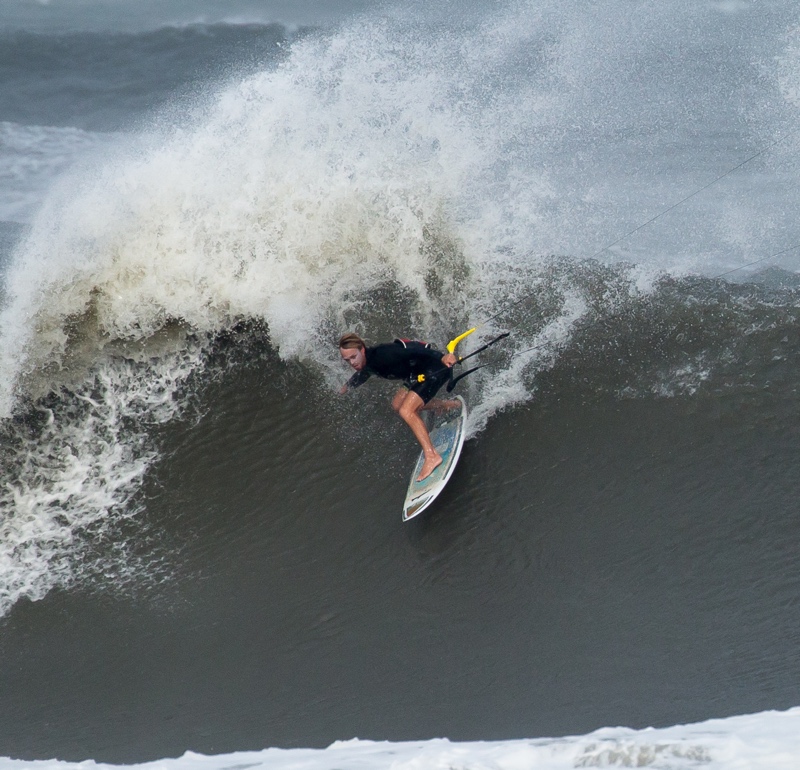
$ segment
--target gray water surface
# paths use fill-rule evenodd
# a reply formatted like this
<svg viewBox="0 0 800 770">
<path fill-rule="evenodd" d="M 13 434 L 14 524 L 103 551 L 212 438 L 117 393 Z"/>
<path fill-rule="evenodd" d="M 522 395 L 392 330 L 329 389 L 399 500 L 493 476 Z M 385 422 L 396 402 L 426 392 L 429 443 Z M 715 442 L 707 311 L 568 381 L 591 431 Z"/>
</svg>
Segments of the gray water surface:
<svg viewBox="0 0 800 770">
<path fill-rule="evenodd" d="M 800 697 L 800 584 L 794 564 L 800 519 L 795 448 L 800 437 L 800 419 L 771 410 L 775 418 L 751 421 L 747 402 L 697 399 L 606 400 L 573 391 L 500 414 L 466 447 L 449 487 L 429 513 L 404 526 L 400 508 L 416 449 L 376 388 L 364 398 L 343 402 L 311 389 L 286 389 L 294 374 L 253 366 L 206 388 L 204 419 L 167 428 L 167 455 L 148 483 L 144 517 L 172 572 L 164 584 L 116 592 L 98 585 L 53 593 L 40 602 L 19 604 L 3 622 L 0 640 L 0 755 L 129 762 L 193 752 L 214 753 L 277 746 L 324 746 L 338 739 L 499 739 L 582 733 L 604 725 L 658 726 L 795 705 Z"/>
</svg>

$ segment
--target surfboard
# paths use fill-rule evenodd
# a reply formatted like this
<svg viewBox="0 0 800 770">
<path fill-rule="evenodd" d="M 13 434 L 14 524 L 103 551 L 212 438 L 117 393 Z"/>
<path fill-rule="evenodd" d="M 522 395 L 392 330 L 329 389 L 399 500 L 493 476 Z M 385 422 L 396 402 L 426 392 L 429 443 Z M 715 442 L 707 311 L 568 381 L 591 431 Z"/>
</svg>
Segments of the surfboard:
<svg viewBox="0 0 800 770">
<path fill-rule="evenodd" d="M 464 443 L 467 412 L 466 404 L 461 396 L 456 396 L 461 403 L 461 410 L 450 410 L 437 419 L 430 433 L 431 440 L 438 453 L 442 456 L 443 462 L 433 473 L 421 482 L 416 481 L 424 462 L 424 454 L 421 452 L 412 473 L 403 509 L 403 521 L 409 521 L 430 506 L 443 490 L 450 478 L 456 466 Z"/>
</svg>

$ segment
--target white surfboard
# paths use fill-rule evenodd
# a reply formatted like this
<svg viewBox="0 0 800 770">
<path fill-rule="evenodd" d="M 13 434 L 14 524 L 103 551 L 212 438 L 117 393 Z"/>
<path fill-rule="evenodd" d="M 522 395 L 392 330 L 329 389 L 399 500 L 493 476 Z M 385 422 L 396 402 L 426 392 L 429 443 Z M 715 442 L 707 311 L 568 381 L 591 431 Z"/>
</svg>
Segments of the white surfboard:
<svg viewBox="0 0 800 770">
<path fill-rule="evenodd" d="M 443 459 L 442 464 L 435 469 L 433 473 L 421 482 L 416 481 L 424 461 L 424 454 L 421 453 L 412 473 L 403 511 L 403 521 L 407 521 L 418 515 L 434 502 L 437 496 L 441 493 L 451 476 L 459 458 L 465 438 L 465 423 L 467 415 L 466 404 L 461 396 L 456 397 L 461 403 L 461 409 L 445 412 L 430 432 L 432 443 Z"/>
</svg>

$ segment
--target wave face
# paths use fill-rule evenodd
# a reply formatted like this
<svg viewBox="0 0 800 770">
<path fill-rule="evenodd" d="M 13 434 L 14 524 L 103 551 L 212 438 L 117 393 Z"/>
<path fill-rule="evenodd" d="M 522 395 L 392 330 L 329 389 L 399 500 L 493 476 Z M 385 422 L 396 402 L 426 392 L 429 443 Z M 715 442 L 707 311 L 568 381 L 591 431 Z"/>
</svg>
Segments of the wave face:
<svg viewBox="0 0 800 770">
<path fill-rule="evenodd" d="M 7 168 L 56 147 L 42 163 L 56 168 L 61 148 L 78 146 L 92 158 L 54 185 L 8 268 L 0 344 L 0 411 L 8 420 L 50 398 L 46 434 L 24 439 L 9 461 L 5 527 L 10 532 L 5 583 L 8 607 L 21 592 L 37 597 L 70 571 L 46 546 L 33 579 L 25 542 L 64 542 L 54 550 L 70 552 L 73 533 L 128 502 L 152 455 L 137 449 L 112 458 L 95 451 L 96 441 L 140 447 L 142 426 L 162 419 L 163 405 L 199 360 L 184 344 L 200 346 L 243 321 L 263 325 L 283 359 L 300 359 L 332 380 L 340 376 L 329 346 L 340 330 L 355 327 L 374 340 L 400 331 L 442 341 L 463 327 L 498 314 L 486 331 L 513 324 L 516 338 L 490 379 L 472 380 L 476 431 L 494 412 L 532 397 L 538 373 L 551 367 L 581 327 L 659 295 L 658 274 L 689 264 L 716 271 L 738 258 L 785 244 L 787 218 L 748 190 L 785 146 L 776 149 L 723 191 L 682 207 L 679 229 L 663 220 L 624 242 L 620 256 L 641 256 L 640 265 L 604 269 L 579 260 L 780 133 L 775 121 L 792 113 L 791 49 L 765 86 L 766 52 L 755 65 L 743 54 L 730 66 L 725 54 L 735 42 L 754 52 L 779 26 L 772 17 L 744 38 L 751 13 L 727 14 L 714 5 L 671 5 L 656 12 L 626 3 L 566 13 L 557 5 L 511 6 L 487 22 L 451 29 L 392 20 L 364 20 L 335 33 L 296 41 L 281 65 L 242 78 L 147 130 L 92 153 L 93 136 L 71 129 L 31 129 L 5 124 Z M 142 95 L 175 88 L 165 73 L 168 56 L 203 56 L 219 36 L 252 32 L 213 26 L 116 37 L 11 38 L 21 53 L 35 47 L 40 65 L 27 53 L 12 68 L 23 95 L 50 60 L 70 59 L 77 72 L 101 54 L 107 65 L 129 75 L 134 59 L 142 61 Z M 81 476 L 110 479 L 105 495 L 65 493 Z M 697 351 L 689 380 L 702 380 L 722 352 Z M 176 325 L 171 352 L 146 353 L 151 340 Z M 727 93 L 749 96 L 757 82 L 763 93 L 744 111 Z M 60 537 L 49 535 L 64 507 L 70 509 Z M 150 413 L 142 387 L 164 394 Z M 35 149 L 16 161 L 14 146 L 27 143 Z M 276 30 L 260 28 L 251 34 L 273 42 Z M 16 95 L 18 109 L 37 109 L 34 102 Z M 142 359 L 131 373 L 127 361 L 132 354 Z"/>
<path fill-rule="evenodd" d="M 376 341 L 402 333 L 444 343 L 454 334 L 488 319 L 481 334 L 512 328 L 513 337 L 467 385 L 475 436 L 499 413 L 545 392 L 580 392 L 586 399 L 733 396 L 741 402 L 767 389 L 788 398 L 796 378 L 797 252 L 767 262 L 774 270 L 738 285 L 718 280 L 722 273 L 800 244 L 794 216 L 798 61 L 792 7 L 776 3 L 767 11 L 728 3 L 611 3 L 567 8 L 556 2 L 502 6 L 486 18 L 430 22 L 396 11 L 297 39 L 287 51 L 209 74 L 214 87 L 188 89 L 144 125 L 142 116 L 179 88 L 168 72 L 173 53 L 187 72 L 219 36 L 242 35 L 271 47 L 283 32 L 205 27 L 116 35 L 5 36 L 17 53 L 3 62 L 15 85 L 1 94 L 9 115 L 0 160 L 11 175 L 42 152 L 45 177 L 58 174 L 42 203 L 23 196 L 6 202 L 8 214 L 31 222 L 8 258 L 0 323 L 0 371 L 2 547 L 0 551 L 0 612 L 98 574 L 120 583 L 160 570 L 159 561 L 137 560 L 136 515 L 146 503 L 141 487 L 160 455 L 161 427 L 191 413 L 194 396 L 235 360 L 263 357 L 270 372 L 297 366 L 300 381 L 327 404 L 343 375 L 332 341 L 351 328 Z M 47 65 L 36 62 L 30 49 L 72 65 L 70 77 L 86 78 L 98 51 L 117 90 L 107 100 L 99 87 L 76 110 L 52 100 L 38 107 L 32 95 Z M 637 232 L 632 231 L 749 158 L 744 166 Z M 120 102 L 121 86 L 141 60 L 140 87 Z M 83 159 L 62 174 L 64 148 Z M 239 353 L 220 362 L 220 350 L 232 345 Z"/>
</svg>

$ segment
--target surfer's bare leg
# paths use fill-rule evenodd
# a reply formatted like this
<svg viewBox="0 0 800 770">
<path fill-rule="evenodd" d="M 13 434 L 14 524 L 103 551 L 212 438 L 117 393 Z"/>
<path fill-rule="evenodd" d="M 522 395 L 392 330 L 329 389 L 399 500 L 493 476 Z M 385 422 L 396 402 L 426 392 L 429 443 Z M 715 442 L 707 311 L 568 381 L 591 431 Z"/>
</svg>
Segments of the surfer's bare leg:
<svg viewBox="0 0 800 770">
<path fill-rule="evenodd" d="M 399 391 L 393 399 L 392 406 L 411 429 L 422 448 L 425 460 L 416 481 L 421 481 L 428 477 L 442 462 L 442 458 L 433 446 L 427 429 L 419 413 L 425 405 L 421 397 L 412 391 Z"/>
<path fill-rule="evenodd" d="M 446 400 L 433 398 L 428 403 L 423 405 L 422 410 L 433 410 L 438 415 L 453 409 L 460 408 L 461 402 L 456 399 L 448 399 Z"/>
<path fill-rule="evenodd" d="M 461 402 L 457 399 L 449 399 L 445 400 L 435 398 L 430 400 L 427 404 L 423 404 L 420 411 L 426 411 L 431 410 L 439 414 L 443 412 L 461 407 Z M 409 391 L 404 388 L 399 390 L 395 395 L 392 402 L 392 407 L 398 413 L 406 395 Z"/>
</svg>

